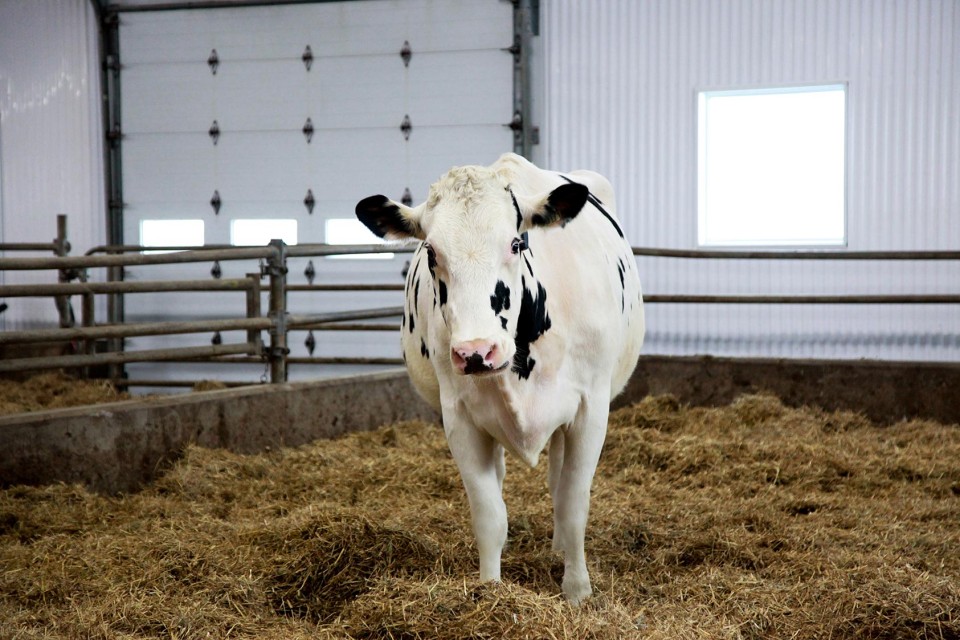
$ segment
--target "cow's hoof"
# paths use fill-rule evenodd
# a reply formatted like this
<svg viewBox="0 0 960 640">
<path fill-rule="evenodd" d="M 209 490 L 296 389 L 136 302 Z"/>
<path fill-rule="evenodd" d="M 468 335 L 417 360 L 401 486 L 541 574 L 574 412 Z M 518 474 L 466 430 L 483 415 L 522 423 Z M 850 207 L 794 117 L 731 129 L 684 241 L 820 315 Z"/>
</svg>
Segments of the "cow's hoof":
<svg viewBox="0 0 960 640">
<path fill-rule="evenodd" d="M 562 591 L 565 599 L 573 606 L 578 606 L 592 594 L 592 589 L 588 577 L 580 578 L 576 578 L 565 576 L 562 585 Z"/>
</svg>

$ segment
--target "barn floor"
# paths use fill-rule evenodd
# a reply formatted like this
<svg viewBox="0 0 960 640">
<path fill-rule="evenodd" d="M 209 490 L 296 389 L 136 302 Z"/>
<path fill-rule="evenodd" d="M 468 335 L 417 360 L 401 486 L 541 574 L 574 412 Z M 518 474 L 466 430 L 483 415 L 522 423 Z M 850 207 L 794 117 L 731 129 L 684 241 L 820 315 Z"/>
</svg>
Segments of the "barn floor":
<svg viewBox="0 0 960 640">
<path fill-rule="evenodd" d="M 108 499 L 71 486 L 17 487 L 0 492 L 0 637 L 7 638 L 318 638 L 960 638 L 960 426 L 918 421 L 880 427 L 855 414 L 788 409 L 771 396 L 746 396 L 720 409 L 688 408 L 662 395 L 612 414 L 610 430 L 595 485 L 587 548 L 596 595 L 578 610 L 558 599 L 562 560 L 549 550 L 552 525 L 543 464 L 532 472 L 509 460 L 506 491 L 511 523 L 502 585 L 479 585 L 464 493 L 438 426 L 411 422 L 297 448 L 248 457 L 192 447 L 177 466 L 141 493 Z"/>
</svg>

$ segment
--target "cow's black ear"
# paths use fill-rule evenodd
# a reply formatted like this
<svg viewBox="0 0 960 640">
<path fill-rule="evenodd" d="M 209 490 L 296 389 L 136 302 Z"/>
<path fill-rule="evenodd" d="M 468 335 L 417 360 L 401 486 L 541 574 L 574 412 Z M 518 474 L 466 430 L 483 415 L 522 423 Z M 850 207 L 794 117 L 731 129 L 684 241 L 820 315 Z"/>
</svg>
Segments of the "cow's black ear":
<svg viewBox="0 0 960 640">
<path fill-rule="evenodd" d="M 531 218 L 532 226 L 549 226 L 558 224 L 562 226 L 577 216 L 586 202 L 590 192 L 587 187 L 578 183 L 569 183 L 560 186 L 553 190 L 544 201 L 542 207 Z"/>
<path fill-rule="evenodd" d="M 423 233 L 418 221 L 420 211 L 392 201 L 384 195 L 374 195 L 361 200 L 356 206 L 355 211 L 357 218 L 378 237 L 399 240 L 415 238 L 422 239 Z"/>
</svg>

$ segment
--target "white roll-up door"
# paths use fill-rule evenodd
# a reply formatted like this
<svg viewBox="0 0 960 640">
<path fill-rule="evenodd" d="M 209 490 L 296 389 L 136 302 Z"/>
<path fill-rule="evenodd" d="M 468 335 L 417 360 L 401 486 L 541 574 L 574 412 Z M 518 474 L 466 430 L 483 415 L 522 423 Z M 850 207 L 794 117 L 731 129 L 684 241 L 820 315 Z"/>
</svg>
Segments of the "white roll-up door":
<svg viewBox="0 0 960 640">
<path fill-rule="evenodd" d="M 328 242 L 327 229 L 338 229 L 337 220 L 352 219 L 357 200 L 379 192 L 400 201 L 407 189 L 415 202 L 424 200 L 428 186 L 452 165 L 487 164 L 512 147 L 513 79 L 513 6 L 502 0 L 368 0 L 364 1 L 204 9 L 124 12 L 120 14 L 123 216 L 125 243 L 141 244 L 143 230 L 173 229 L 175 238 L 188 239 L 201 220 L 204 244 L 232 244 L 238 221 L 267 221 L 262 243 L 294 227 L 297 243 Z M 126 296 L 126 321 L 235 316 L 244 312 L 242 294 L 139 294 Z M 406 255 L 387 260 L 313 259 L 317 282 L 399 282 Z M 292 313 L 311 313 L 402 304 L 400 293 L 289 294 Z M 317 336 L 317 355 L 399 356 L 396 336 L 338 333 Z M 213 265 L 130 268 L 128 279 L 210 278 Z M 211 335 L 190 337 L 134 339 L 129 348 L 210 343 Z M 135 365 L 132 377 L 176 376 L 182 365 Z M 236 277 L 258 269 L 256 263 L 220 264 L 221 277 Z M 307 283 L 305 258 L 290 263 L 290 283 Z M 302 335 L 293 333 L 290 342 L 293 355 L 306 355 Z"/>
</svg>

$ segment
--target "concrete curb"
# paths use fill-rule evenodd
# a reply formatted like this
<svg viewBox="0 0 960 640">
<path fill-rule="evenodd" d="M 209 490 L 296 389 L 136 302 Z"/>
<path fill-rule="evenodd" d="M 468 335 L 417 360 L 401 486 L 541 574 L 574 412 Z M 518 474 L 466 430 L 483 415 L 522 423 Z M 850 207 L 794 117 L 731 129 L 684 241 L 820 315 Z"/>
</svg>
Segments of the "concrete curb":
<svg viewBox="0 0 960 640">
<path fill-rule="evenodd" d="M 190 444 L 251 454 L 281 446 L 295 446 L 349 432 L 373 429 L 391 422 L 410 419 L 438 420 L 437 414 L 416 395 L 403 369 L 320 381 L 239 388 L 0 417 L 0 487 L 18 484 L 79 483 L 106 494 L 135 491 L 162 472 Z M 791 406 L 807 405 L 859 411 L 884 425 L 915 416 L 960 425 L 960 364 L 729 359 L 705 357 L 642 357 L 627 389 L 614 403 L 615 408 L 635 402 L 650 394 L 672 393 L 683 403 L 709 406 L 724 405 L 743 393 L 770 391 Z"/>
<path fill-rule="evenodd" d="M 163 470 L 190 443 L 247 454 L 285 446 L 296 446 L 321 438 L 331 438 L 348 432 L 373 429 L 390 422 L 415 418 L 437 420 L 434 411 L 417 397 L 403 369 L 389 372 L 319 381 L 247 387 L 8 416 L 0 418 L 0 485 L 56 483 L 81 483 L 96 491 L 109 494 L 136 490 Z"/>
</svg>

